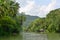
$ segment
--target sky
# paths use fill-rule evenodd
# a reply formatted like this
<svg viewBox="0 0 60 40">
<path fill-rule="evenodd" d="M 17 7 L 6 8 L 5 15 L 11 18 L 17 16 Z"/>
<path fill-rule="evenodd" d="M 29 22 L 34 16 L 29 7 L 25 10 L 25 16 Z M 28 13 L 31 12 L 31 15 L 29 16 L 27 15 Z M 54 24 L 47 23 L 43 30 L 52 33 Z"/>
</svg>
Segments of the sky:
<svg viewBox="0 0 60 40">
<path fill-rule="evenodd" d="M 46 16 L 50 11 L 55 9 L 60 8 L 60 0 L 16 0 L 16 2 L 18 2 L 20 6 L 19 10 L 20 14 L 21 12 L 25 12 L 26 15 L 38 16 L 41 17 L 46 17 Z"/>
</svg>

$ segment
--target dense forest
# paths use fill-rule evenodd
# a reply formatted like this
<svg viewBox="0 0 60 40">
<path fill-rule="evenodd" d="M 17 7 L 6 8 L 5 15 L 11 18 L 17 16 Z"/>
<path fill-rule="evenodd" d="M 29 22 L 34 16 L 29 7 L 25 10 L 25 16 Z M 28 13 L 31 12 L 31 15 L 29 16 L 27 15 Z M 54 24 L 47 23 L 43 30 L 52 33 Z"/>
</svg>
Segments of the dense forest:
<svg viewBox="0 0 60 40">
<path fill-rule="evenodd" d="M 50 11 L 46 16 L 47 17 L 42 18 L 36 17 L 34 16 L 33 18 L 31 16 L 28 17 L 27 15 L 25 18 L 25 16 L 24 12 L 20 13 L 18 12 L 20 11 L 18 11 L 20 7 L 18 3 L 14 1 L 8 0 L 9 1 L 5 0 L 0 0 L 0 35 L 8 35 L 15 34 L 13 33 L 19 34 L 22 30 L 32 32 L 37 32 L 41 29 L 42 29 L 46 32 L 53 32 L 60 33 L 60 8 Z M 24 21 L 26 21 L 26 17 L 27 19 L 29 19 L 29 20 L 28 20 L 27 20 L 27 23 L 25 23 L 26 25 L 29 24 L 28 26 L 29 27 L 24 28 L 26 27 L 22 27 L 22 26 L 24 23 Z M 29 23 L 28 21 L 29 21 L 30 20 L 30 24 Z M 31 19 L 33 19 L 32 22 Z M 30 19 L 29 18 L 29 17 L 30 17 Z"/>
<path fill-rule="evenodd" d="M 32 15 L 26 15 L 25 12 L 20 12 L 21 10 L 18 9 L 21 9 L 20 6 L 23 8 L 22 11 L 24 8 L 20 5 L 20 3 L 18 3 L 16 0 L 0 0 L 0 40 L 28 40 L 29 38 L 30 40 L 35 40 L 36 39 L 37 40 L 38 39 L 38 40 L 45 40 L 46 37 L 46 40 L 60 40 L 60 8 L 52 10 L 49 13 L 47 13 L 46 17 L 42 17 L 42 18 L 40 16 L 37 16 L 37 15 L 33 16 Z M 28 1 L 28 0 L 25 0 L 25 1 L 27 1 L 28 3 L 27 3 L 28 4 L 28 7 L 23 6 L 27 9 L 28 8 L 30 7 L 29 4 L 32 5 L 32 3 L 34 4 L 34 2 L 31 1 L 31 4 L 30 4 L 30 0 Z M 35 13 L 34 9 L 32 8 L 31 11 L 33 11 L 32 13 Z M 38 11 L 36 6 L 36 10 Z M 42 12 L 42 14 L 45 14 Z M 27 14 L 29 14 L 29 12 Z M 36 12 L 38 14 L 38 12 Z M 20 0 L 19 1 L 20 1 Z M 24 1 L 24 0 L 23 1 Z M 24 2 L 23 2 L 24 3 Z M 54 4 L 54 3 L 53 3 Z M 37 5 L 38 6 L 38 5 Z M 43 8 L 44 9 L 44 8 Z M 33 10 L 32 10 L 33 9 Z M 47 9 L 48 10 L 48 9 Z M 28 11 L 29 11 L 29 10 Z"/>
<path fill-rule="evenodd" d="M 25 20 L 25 15 L 24 17 L 23 11 L 21 15 L 18 11 L 19 7 L 20 8 L 18 3 L 14 1 L 8 0 L 0 0 L 0 36 L 5 35 L 11 35 L 15 33 L 16 35 L 18 33 L 19 34 L 22 29 L 22 25 Z"/>
<path fill-rule="evenodd" d="M 48 13 L 45 18 L 39 18 L 34 21 L 31 23 L 30 24 L 26 30 L 26 31 L 33 32 L 37 32 L 41 29 L 44 29 L 45 32 L 53 32 L 60 33 L 60 8 L 53 10 Z"/>
</svg>

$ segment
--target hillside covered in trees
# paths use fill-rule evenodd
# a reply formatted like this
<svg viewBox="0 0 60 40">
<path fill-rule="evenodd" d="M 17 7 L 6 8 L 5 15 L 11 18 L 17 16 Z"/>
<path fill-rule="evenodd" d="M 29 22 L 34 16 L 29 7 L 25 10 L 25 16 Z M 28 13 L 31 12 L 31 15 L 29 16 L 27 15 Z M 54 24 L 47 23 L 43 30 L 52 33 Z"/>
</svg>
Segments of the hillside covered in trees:
<svg viewBox="0 0 60 40">
<path fill-rule="evenodd" d="M 46 33 L 47 32 L 53 32 L 60 33 L 60 8 L 58 9 L 56 9 L 49 12 L 45 18 L 39 18 L 32 22 L 27 29 L 27 31 L 33 32 L 37 32 L 37 30 L 44 29 Z"/>
</svg>

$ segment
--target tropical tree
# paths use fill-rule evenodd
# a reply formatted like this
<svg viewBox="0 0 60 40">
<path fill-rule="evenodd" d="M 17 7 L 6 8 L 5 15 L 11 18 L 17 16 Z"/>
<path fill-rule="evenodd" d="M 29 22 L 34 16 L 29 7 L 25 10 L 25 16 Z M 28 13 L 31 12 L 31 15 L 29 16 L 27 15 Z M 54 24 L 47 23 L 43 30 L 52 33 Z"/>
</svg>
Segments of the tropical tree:
<svg viewBox="0 0 60 40">
<path fill-rule="evenodd" d="M 59 26 L 60 28 L 59 24 L 60 25 L 59 19 L 60 21 L 60 9 L 56 9 L 56 10 L 49 11 L 51 12 L 47 15 L 46 19 L 47 25 L 47 29 L 53 32 L 54 31 L 55 32 L 60 30 Z"/>
<path fill-rule="evenodd" d="M 8 16 L 6 15 L 12 16 L 16 16 L 17 12 L 18 12 L 19 4 L 13 1 L 8 0 L 10 1 L 6 0 L 0 0 L 0 16 Z"/>
<path fill-rule="evenodd" d="M 37 29 L 38 30 L 42 28 L 45 29 L 46 32 L 57 32 L 55 33 L 59 32 L 60 34 L 60 8 L 58 9 L 56 9 L 51 11 L 47 14 L 46 18 L 39 18 L 37 19 L 29 25 L 28 30 L 30 31 L 34 31 L 34 33 Z"/>
<path fill-rule="evenodd" d="M 24 23 L 20 21 L 23 21 L 24 20 L 24 17 L 22 16 L 17 15 L 19 12 L 18 12 L 18 9 L 19 9 L 19 4 L 16 2 L 15 1 L 11 1 L 11 0 L 0 0 L 0 35 L 9 35 L 9 34 L 13 34 L 13 33 L 19 33 L 22 28 L 21 27 L 22 24 Z M 22 23 L 22 24 L 21 24 Z"/>
<path fill-rule="evenodd" d="M 44 21 L 45 23 L 45 18 L 39 18 L 37 19 L 30 24 L 28 28 L 28 31 L 32 31 L 37 32 L 37 30 L 44 29 L 45 28 L 45 24 Z"/>
</svg>

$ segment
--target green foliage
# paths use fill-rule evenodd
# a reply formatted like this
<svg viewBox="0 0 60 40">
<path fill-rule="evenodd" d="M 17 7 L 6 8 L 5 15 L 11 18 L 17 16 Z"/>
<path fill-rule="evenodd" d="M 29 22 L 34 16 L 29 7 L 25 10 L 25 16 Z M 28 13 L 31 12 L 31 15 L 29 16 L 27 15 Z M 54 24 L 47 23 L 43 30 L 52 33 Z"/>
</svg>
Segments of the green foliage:
<svg viewBox="0 0 60 40">
<path fill-rule="evenodd" d="M 7 0 L 0 0 L 0 17 L 5 16 L 9 16 L 7 15 L 11 16 L 15 16 L 18 11 L 19 5 L 19 4 L 13 1 Z"/>
<path fill-rule="evenodd" d="M 27 29 L 29 30 L 27 31 L 34 31 L 34 32 L 43 28 L 44 29 L 46 30 L 44 31 L 51 32 L 59 32 L 60 34 L 60 9 L 56 9 L 51 11 L 50 11 L 46 17 L 47 18 L 39 18 L 35 20 L 35 21 L 31 23 Z"/>
<path fill-rule="evenodd" d="M 32 31 L 36 32 L 36 31 L 41 29 L 44 28 L 45 23 L 44 25 L 45 18 L 39 18 L 37 19 L 33 22 L 31 23 L 27 29 L 30 31 Z"/>
<path fill-rule="evenodd" d="M 21 13 L 21 14 L 18 13 L 16 17 L 17 18 L 13 18 L 16 20 L 16 23 L 19 29 L 19 26 L 21 31 L 22 31 L 22 27 L 23 23 L 26 19 L 25 14 Z"/>
<path fill-rule="evenodd" d="M 10 34 L 19 33 L 22 30 L 22 25 L 24 21 L 24 17 L 16 14 L 18 14 L 19 4 L 13 1 L 10 0 L 0 0 L 0 35 L 10 35 Z M 20 21 L 23 21 L 23 22 Z M 22 23 L 22 24 L 21 23 Z"/>
<path fill-rule="evenodd" d="M 17 28 L 16 27 L 16 21 L 7 16 L 8 17 L 5 17 L 0 19 L 0 34 L 3 35 L 7 35 L 13 32 L 13 29 Z"/>
<path fill-rule="evenodd" d="M 48 26 L 47 29 L 52 32 L 60 32 L 59 29 L 60 31 L 60 9 L 57 9 L 52 11 L 47 15 L 46 20 L 46 21 L 48 25 L 46 26 Z"/>
</svg>

